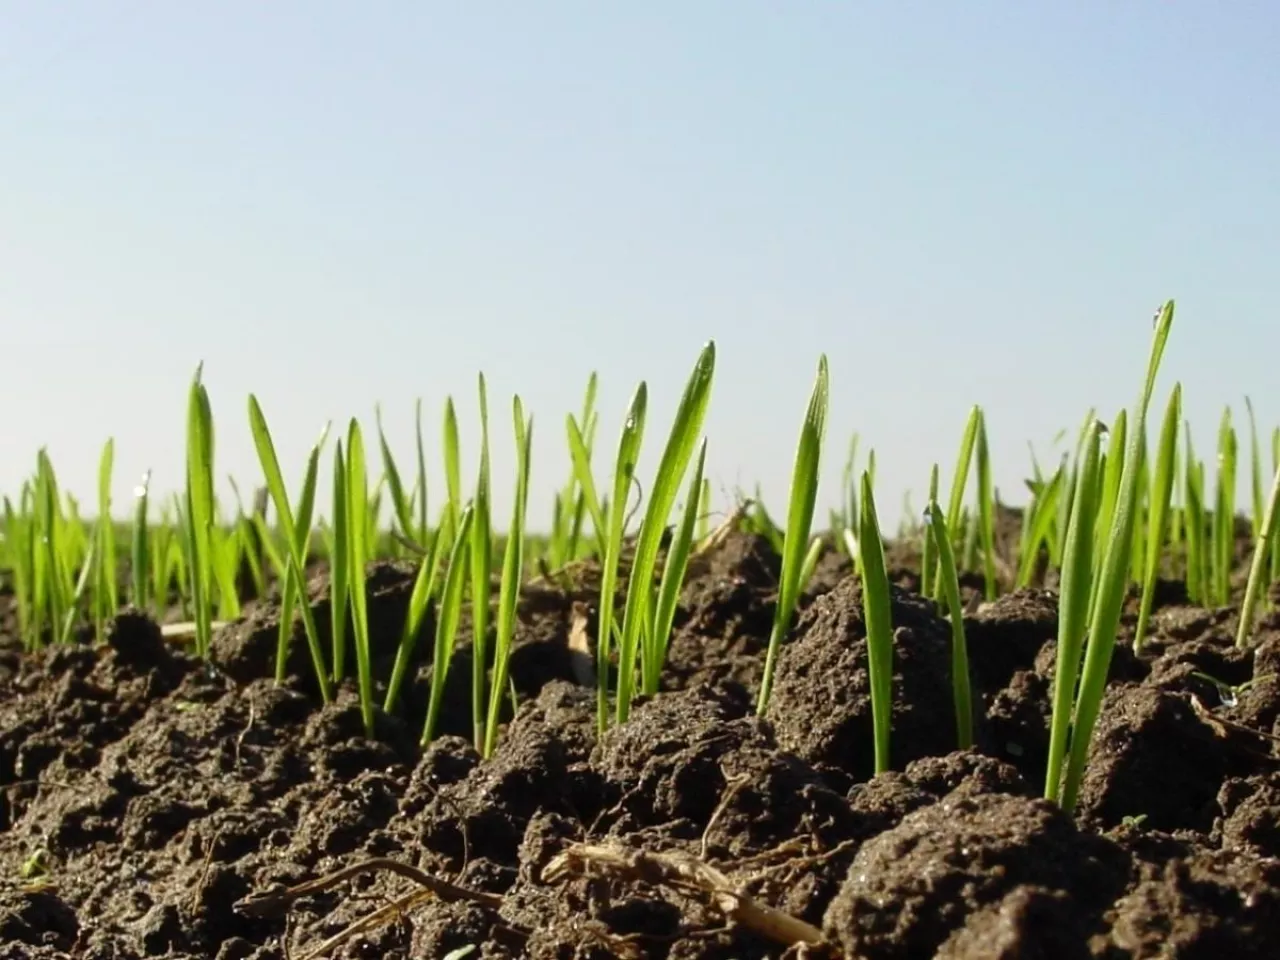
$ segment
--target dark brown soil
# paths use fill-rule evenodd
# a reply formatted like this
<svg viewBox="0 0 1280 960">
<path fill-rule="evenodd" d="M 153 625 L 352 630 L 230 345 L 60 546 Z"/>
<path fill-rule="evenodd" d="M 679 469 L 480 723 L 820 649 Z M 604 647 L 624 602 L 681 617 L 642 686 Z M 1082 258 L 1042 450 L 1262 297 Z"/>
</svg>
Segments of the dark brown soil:
<svg viewBox="0 0 1280 960">
<path fill-rule="evenodd" d="M 597 587 L 586 579 L 529 586 L 524 597 L 512 671 L 517 703 L 494 756 L 483 762 L 470 744 L 470 647 L 466 637 L 450 672 L 440 738 L 419 750 L 430 673 L 428 633 L 419 644 L 422 661 L 395 715 L 379 715 L 376 739 L 365 739 L 353 687 L 321 706 L 303 642 L 295 642 L 283 686 L 272 681 L 278 608 L 268 596 L 217 636 L 212 665 L 196 662 L 141 615 L 122 611 L 102 649 L 81 645 L 26 657 L 9 634 L 0 636 L 0 957 L 124 959 L 137 957 L 300 958 L 419 888 L 401 872 L 374 868 L 283 905 L 269 894 L 378 858 L 406 864 L 446 885 L 440 897 L 421 896 L 327 948 L 328 957 L 598 958 L 628 956 L 698 960 L 830 956 L 876 959 L 1269 958 L 1280 954 L 1280 615 L 1262 617 L 1251 653 L 1233 650 L 1234 612 L 1192 609 L 1166 589 L 1142 657 L 1121 645 L 1075 818 L 1041 799 L 1056 629 L 1056 595 L 1038 589 L 1009 594 L 965 618 L 975 690 L 977 747 L 957 752 L 951 695 L 949 629 L 901 566 L 894 572 L 895 690 L 892 772 L 874 776 L 861 584 L 838 558 L 823 561 L 779 660 L 773 698 L 764 718 L 753 710 L 775 599 L 778 562 L 764 540 L 737 534 L 699 567 L 684 591 L 661 692 L 597 741 L 594 694 L 568 641 L 575 622 L 594 624 Z M 734 904 L 670 880 L 676 865 L 694 873 L 711 865 L 742 895 L 822 931 L 827 952 L 785 946 L 723 912 Z M 390 664 L 413 571 L 386 563 L 369 570 L 377 669 Z M 310 586 L 320 624 L 328 624 L 326 582 L 319 575 Z"/>
</svg>

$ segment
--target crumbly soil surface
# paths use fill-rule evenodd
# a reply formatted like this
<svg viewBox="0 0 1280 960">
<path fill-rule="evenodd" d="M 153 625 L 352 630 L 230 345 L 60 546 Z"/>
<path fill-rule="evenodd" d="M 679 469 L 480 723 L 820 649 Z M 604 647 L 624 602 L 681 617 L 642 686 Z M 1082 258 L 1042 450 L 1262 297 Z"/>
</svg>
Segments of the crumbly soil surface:
<svg viewBox="0 0 1280 960">
<path fill-rule="evenodd" d="M 694 960 L 820 957 L 963 960 L 1280 957 L 1280 616 L 1264 615 L 1248 652 L 1234 649 L 1235 611 L 1189 608 L 1174 585 L 1164 590 L 1142 655 L 1121 642 L 1075 817 L 1042 800 L 1056 629 L 1056 595 L 1039 589 L 1013 593 L 966 615 L 977 746 L 956 751 L 949 624 L 914 589 L 911 571 L 895 568 L 892 772 L 875 776 L 861 582 L 836 558 L 822 562 L 780 655 L 767 714 L 755 715 L 780 563 L 765 541 L 737 533 L 698 566 L 684 590 L 660 693 L 638 703 L 629 721 L 596 738 L 593 664 L 580 639 L 595 636 L 597 587 L 589 569 L 564 582 L 531 584 L 523 595 L 511 674 L 517 696 L 494 755 L 483 761 L 471 745 L 469 624 L 464 624 L 437 739 L 419 748 L 431 676 L 429 620 L 419 645 L 421 659 L 393 714 L 378 713 L 375 739 L 366 739 L 353 683 L 322 705 L 299 630 L 282 685 L 273 681 L 279 609 L 269 596 L 217 635 L 211 664 L 196 661 L 146 617 L 122 610 L 101 648 L 86 643 L 26 656 L 0 614 L 0 957 L 124 959 L 139 957 L 278 958 L 664 958 Z M 376 671 L 386 677 L 414 571 L 381 563 L 369 570 Z M 340 871 L 349 877 L 288 899 L 272 895 Z M 323 572 L 310 584 L 319 622 L 329 622 Z"/>
</svg>

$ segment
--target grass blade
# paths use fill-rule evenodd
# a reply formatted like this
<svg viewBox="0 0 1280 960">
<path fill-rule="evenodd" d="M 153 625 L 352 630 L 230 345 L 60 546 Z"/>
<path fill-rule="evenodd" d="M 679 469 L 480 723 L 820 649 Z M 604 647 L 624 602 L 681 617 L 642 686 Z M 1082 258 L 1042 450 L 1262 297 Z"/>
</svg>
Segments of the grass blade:
<svg viewBox="0 0 1280 960">
<path fill-rule="evenodd" d="M 1151 490 L 1142 596 L 1134 639 L 1134 651 L 1141 651 L 1149 622 L 1170 509 L 1174 475 L 1179 422 L 1181 418 L 1181 384 L 1174 385 L 1161 429 L 1154 484 Z"/>
<path fill-rule="evenodd" d="M 492 547 L 490 505 L 490 476 L 487 397 L 485 381 L 482 373 L 479 377 L 479 397 L 481 428 L 481 457 L 474 501 L 470 551 L 473 640 L 472 681 L 474 744 L 477 751 L 483 753 L 486 737 L 486 720 L 487 716 L 486 685 L 488 664 L 487 635 L 489 623 L 490 579 L 492 568 Z"/>
<path fill-rule="evenodd" d="M 532 417 L 526 423 L 521 402 L 518 396 L 513 400 L 513 416 L 518 454 L 516 491 L 504 555 L 496 631 L 493 675 L 482 756 L 490 757 L 496 745 L 499 714 L 508 683 L 509 667 L 524 559 L 525 530 L 532 437 Z"/>
<path fill-rule="evenodd" d="M 1097 597 L 1090 625 L 1084 668 L 1075 707 L 1073 729 L 1063 794 L 1063 808 L 1073 811 L 1089 753 L 1092 734 L 1100 711 L 1127 583 L 1128 554 L 1132 541 L 1132 527 L 1136 520 L 1134 506 L 1138 500 L 1142 453 L 1145 445 L 1145 421 L 1155 378 L 1173 320 L 1173 304 L 1172 300 L 1165 305 L 1158 319 L 1149 360 L 1147 375 L 1136 409 L 1109 541 L 1097 586 Z"/>
<path fill-rule="evenodd" d="M 366 563 L 370 556 L 368 537 L 369 492 L 362 432 L 356 419 L 349 421 L 347 451 L 348 582 L 362 719 L 366 735 L 372 738 L 374 727 L 374 704 L 366 584 Z"/>
<path fill-rule="evenodd" d="M 207 392 L 201 381 L 202 369 L 198 368 L 190 389 L 188 408 L 186 491 L 185 511 L 192 571 L 193 602 L 196 637 L 196 654 L 202 658 L 208 656 L 211 639 L 213 567 L 211 531 L 214 521 L 213 463 L 214 445 L 212 418 Z"/>
<path fill-rule="evenodd" d="M 615 594 L 621 546 L 626 517 L 626 499 L 634 476 L 644 429 L 647 405 L 647 385 L 641 381 L 634 395 L 619 441 L 616 459 L 606 546 L 602 569 L 599 606 L 596 667 L 597 679 L 597 731 L 603 733 L 608 724 L 608 672 L 613 634 Z"/>
<path fill-rule="evenodd" d="M 890 748 L 892 721 L 893 676 L 893 642 L 889 586 L 885 566 L 882 538 L 875 505 L 872 482 L 869 472 L 864 471 L 861 480 L 861 500 L 860 531 L 858 539 L 859 566 L 861 571 L 864 618 L 867 634 L 868 667 L 873 716 L 875 772 L 879 774 L 890 770 Z"/>
<path fill-rule="evenodd" d="M 952 633 L 952 669 L 953 699 L 957 728 L 958 749 L 965 750 L 973 744 L 972 696 L 964 624 L 964 608 L 961 599 L 955 559 L 944 515 L 935 498 L 931 498 L 926 515 L 927 538 L 933 542 L 940 563 L 943 593 L 950 618 Z"/>
<path fill-rule="evenodd" d="M 437 621 L 428 711 L 420 744 L 424 747 L 434 738 L 443 702 L 444 693 L 455 646 L 467 570 L 467 553 L 470 547 L 469 531 L 473 516 L 472 506 L 468 504 L 460 513 L 450 555 Z"/>
<path fill-rule="evenodd" d="M 770 696 L 779 648 L 790 628 L 799 594 L 799 580 L 808 544 L 819 480 L 819 471 L 829 399 L 829 378 L 827 357 L 821 355 L 817 375 L 805 415 L 793 468 L 787 529 L 784 537 L 778 599 L 775 608 L 762 681 L 757 703 L 757 713 L 764 716 Z"/>
<path fill-rule="evenodd" d="M 651 649 L 647 655 L 649 661 L 660 666 L 665 662 L 671 630 L 681 589 L 685 578 L 698 516 L 707 445 L 705 438 L 700 445 L 693 476 L 689 485 L 681 521 L 668 548 L 650 635 Z M 653 669 L 645 677 L 644 692 L 649 695 L 658 693 L 660 669 Z"/>
<path fill-rule="evenodd" d="M 1059 801 L 1061 794 L 1062 774 L 1071 727 L 1073 701 L 1082 653 L 1092 591 L 1094 538 L 1093 521 L 1098 506 L 1102 426 L 1095 420 L 1085 435 L 1081 461 L 1077 468 L 1074 486 L 1074 503 L 1068 513 L 1068 524 L 1064 544 L 1061 578 L 1055 676 L 1049 752 L 1044 797 L 1051 801 Z"/>
<path fill-rule="evenodd" d="M 629 579 L 627 599 L 623 618 L 615 708 L 617 723 L 625 722 L 629 714 L 634 687 L 636 659 L 639 655 L 643 685 L 654 683 L 663 665 L 646 659 L 641 638 L 645 624 L 652 624 L 653 603 L 652 584 L 657 555 L 666 524 L 702 427 L 709 401 L 715 366 L 715 344 L 709 341 L 701 352 L 688 381 L 675 415 L 670 434 L 658 467 L 644 517 L 638 530 L 636 548 Z"/>
<path fill-rule="evenodd" d="M 270 495 L 276 509 L 278 523 L 286 539 L 286 550 L 282 558 L 287 564 L 287 574 L 282 592 L 287 608 L 289 597 L 302 595 L 301 607 L 307 639 L 318 685 L 325 703 L 331 700 L 330 681 L 313 615 L 305 594 L 306 579 L 304 575 L 306 532 L 296 527 L 271 435 L 260 406 L 255 396 L 249 395 L 249 414 L 251 429 Z M 276 676 L 277 683 L 282 682 L 287 656 L 287 645 L 291 616 L 282 608 L 281 638 L 277 655 Z M 320 444 L 327 434 L 327 428 L 313 449 L 311 464 L 318 464 Z M 308 477 L 314 476 L 314 468 L 309 464 Z M 270 539 L 264 535 L 264 543 Z"/>
<path fill-rule="evenodd" d="M 330 608 L 332 676 L 336 685 L 345 677 L 347 636 L 346 631 L 350 606 L 350 593 L 351 527 L 349 519 L 349 498 L 347 478 L 347 466 L 342 439 L 336 441 L 333 461 L 332 492 L 333 509 L 332 524 L 333 543 L 329 560 L 330 584 Z"/>
<path fill-rule="evenodd" d="M 985 413 L 980 410 L 976 444 L 977 454 L 978 503 L 979 528 L 982 547 L 986 601 L 993 601 L 997 594 L 994 533 L 995 529 L 995 507 L 994 488 L 988 442 Z"/>
</svg>

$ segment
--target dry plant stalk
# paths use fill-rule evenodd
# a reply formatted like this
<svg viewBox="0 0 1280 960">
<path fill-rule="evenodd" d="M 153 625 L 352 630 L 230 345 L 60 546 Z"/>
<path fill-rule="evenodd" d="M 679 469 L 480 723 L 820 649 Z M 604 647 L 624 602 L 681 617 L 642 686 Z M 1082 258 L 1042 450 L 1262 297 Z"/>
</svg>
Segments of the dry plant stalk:
<svg viewBox="0 0 1280 960">
<path fill-rule="evenodd" d="M 380 870 L 391 872 L 411 880 L 444 901 L 470 901 L 496 909 L 503 903 L 501 896 L 487 892 L 472 890 L 432 876 L 406 863 L 389 858 L 371 858 L 341 869 L 325 876 L 279 891 L 270 891 L 246 897 L 234 905 L 235 911 L 243 915 L 256 917 L 271 916 L 284 912 L 295 900 L 310 894 L 322 892 L 362 873 Z"/>
<path fill-rule="evenodd" d="M 325 891 L 359 874 L 377 870 L 392 872 L 416 883 L 419 888 L 399 898 L 347 927 L 304 955 L 303 960 L 316 960 L 355 936 L 377 928 L 402 916 L 418 904 L 433 897 L 446 901 L 469 901 L 497 910 L 501 905 L 503 897 L 491 893 L 473 890 L 432 876 L 408 864 L 389 858 L 371 858 L 346 867 L 325 876 L 281 890 L 251 895 L 237 902 L 232 909 L 243 916 L 264 917 L 286 913 L 293 902 L 304 896 Z M 512 931 L 520 937 L 524 931 Z"/>
<path fill-rule="evenodd" d="M 699 858 L 679 851 L 660 853 L 628 849 L 615 845 L 574 844 L 553 858 L 541 874 L 543 882 L 554 882 L 569 876 L 592 872 L 681 890 L 696 895 L 719 912 L 730 922 L 741 926 L 757 936 L 787 947 L 798 947 L 802 956 L 839 959 L 840 955 L 825 939 L 821 930 L 805 921 L 761 903 L 741 892 L 727 875 Z"/>
</svg>

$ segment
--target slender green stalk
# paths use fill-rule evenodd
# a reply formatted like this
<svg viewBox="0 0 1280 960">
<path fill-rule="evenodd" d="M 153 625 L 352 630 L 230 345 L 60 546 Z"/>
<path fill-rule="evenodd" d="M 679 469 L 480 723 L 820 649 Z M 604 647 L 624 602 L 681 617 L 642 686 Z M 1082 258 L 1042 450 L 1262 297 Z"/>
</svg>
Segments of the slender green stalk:
<svg viewBox="0 0 1280 960">
<path fill-rule="evenodd" d="M 609 526 L 604 514 L 604 510 L 598 498 L 590 463 L 591 451 L 573 415 L 569 414 L 566 419 L 568 440 L 576 482 L 580 492 L 579 499 L 590 516 L 596 535 L 598 552 L 602 557 L 606 555 Z M 569 562 L 567 545 L 556 559 L 558 563 Z"/>
<path fill-rule="evenodd" d="M 351 527 L 349 517 L 348 471 L 343 442 L 340 436 L 335 443 L 332 482 L 332 521 L 333 543 L 329 559 L 331 647 L 332 678 L 335 684 L 341 683 L 345 676 L 347 639 L 346 633 L 350 604 Z"/>
<path fill-rule="evenodd" d="M 665 663 L 669 640 L 680 592 L 687 570 L 699 507 L 699 492 L 702 487 L 706 453 L 705 438 L 700 446 L 693 476 L 689 486 L 681 521 L 667 551 L 657 603 L 653 616 L 653 623 L 648 635 L 649 649 L 644 656 L 644 660 L 659 667 L 645 672 L 643 690 L 648 696 L 658 693 L 661 664 Z"/>
<path fill-rule="evenodd" d="M 1134 507 L 1137 518 L 1132 529 L 1132 541 L 1130 551 L 1130 567 L 1127 578 L 1134 584 L 1141 585 L 1145 580 L 1148 525 L 1143 522 L 1144 517 L 1150 518 L 1151 506 L 1148 502 L 1152 483 L 1149 452 L 1145 442 L 1140 454 L 1140 475 L 1138 485 L 1138 499 Z"/>
<path fill-rule="evenodd" d="M 1122 409 L 1115 418 L 1109 432 L 1107 448 L 1102 458 L 1102 487 L 1100 507 L 1095 523 L 1094 533 L 1095 541 L 1094 550 L 1095 576 L 1097 572 L 1096 567 L 1104 561 L 1105 555 L 1102 545 L 1110 535 L 1124 467 L 1128 426 L 1128 412 Z"/>
<path fill-rule="evenodd" d="M 1251 398 L 1246 395 L 1245 402 L 1249 424 L 1251 499 L 1252 510 L 1251 515 L 1253 536 L 1256 541 L 1261 535 L 1264 525 L 1263 466 L 1256 417 Z"/>
<path fill-rule="evenodd" d="M 1061 577 L 1052 716 L 1044 798 L 1057 803 L 1061 796 L 1062 776 L 1071 728 L 1073 702 L 1083 650 L 1092 590 L 1094 537 L 1093 521 L 1098 505 L 1101 465 L 1100 460 L 1101 424 L 1095 420 L 1085 435 L 1081 461 L 1077 465 L 1073 507 L 1068 512 L 1068 526 L 1065 537 Z"/>
<path fill-rule="evenodd" d="M 814 536 L 811 541 L 802 561 L 797 586 L 796 598 L 802 595 L 807 588 L 823 552 L 823 539 L 819 536 Z"/>
<path fill-rule="evenodd" d="M 372 738 L 374 730 L 374 698 L 366 585 L 366 564 L 371 555 L 368 533 L 369 496 L 365 454 L 362 432 L 356 419 L 352 418 L 349 423 L 347 445 L 348 575 L 349 593 L 362 719 L 366 735 Z"/>
<path fill-rule="evenodd" d="M 290 505 L 272 438 L 260 406 L 255 396 L 249 395 L 249 414 L 251 429 L 266 481 L 286 543 L 284 554 L 278 558 L 286 572 L 282 601 L 281 624 L 276 663 L 276 683 L 283 682 L 291 628 L 293 597 L 302 596 L 300 606 L 306 635 L 317 681 L 323 700 L 328 703 L 331 699 L 331 687 L 313 611 L 305 593 L 306 586 L 305 569 L 310 520 L 320 449 L 328 431 L 327 427 L 311 451 L 297 524 Z"/>
<path fill-rule="evenodd" d="M 700 353 L 676 412 L 666 446 L 659 462 L 643 519 L 637 533 L 636 548 L 631 567 L 623 616 L 615 706 L 616 721 L 621 725 L 628 718 L 635 688 L 637 659 L 640 663 L 642 689 L 656 683 L 663 664 L 644 655 L 653 650 L 653 645 L 643 642 L 642 633 L 653 625 L 653 601 L 652 584 L 657 557 L 666 524 L 698 439 L 709 402 L 715 367 L 715 344 L 709 341 Z"/>
<path fill-rule="evenodd" d="M 1034 574 L 1041 544 L 1047 545 L 1051 557 L 1054 552 L 1051 542 L 1053 538 L 1053 527 L 1059 516 L 1058 505 L 1067 481 L 1067 470 L 1065 462 L 1060 465 L 1051 479 L 1041 487 L 1031 506 L 1030 514 L 1023 526 L 1027 533 L 1022 542 L 1016 584 L 1019 588 L 1028 586 Z"/>
<path fill-rule="evenodd" d="M 875 774 L 885 773 L 890 769 L 890 748 L 893 696 L 893 641 L 889 585 L 885 568 L 883 545 L 869 472 L 864 471 L 861 480 L 861 508 L 858 547 L 860 562 L 864 619 L 867 633 L 868 668 L 873 717 Z"/>
<path fill-rule="evenodd" d="M 943 591 L 952 629 L 952 670 L 953 698 L 957 728 L 958 749 L 968 749 L 973 742 L 972 697 L 964 623 L 964 609 L 961 599 L 955 559 L 944 515 L 935 497 L 931 497 L 926 514 L 927 539 L 932 542 L 940 562 Z M 937 464 L 933 469 L 933 476 L 937 476 Z"/>
<path fill-rule="evenodd" d="M 24 482 L 17 510 L 8 496 L 3 497 L 4 536 L 1 541 L 5 549 L 5 558 L 10 568 L 20 638 L 26 650 L 31 651 L 39 647 L 39 636 L 35 624 L 33 597 L 36 579 L 34 567 L 34 533 L 29 511 L 24 508 L 30 492 L 30 484 Z"/>
<path fill-rule="evenodd" d="M 985 413 L 980 411 L 976 447 L 977 452 L 978 502 L 979 529 L 982 549 L 986 600 L 993 601 L 997 594 L 994 533 L 995 529 L 995 505 L 994 486 L 990 458 Z"/>
<path fill-rule="evenodd" d="M 1094 607 L 1088 637 L 1084 668 L 1075 707 L 1073 731 L 1063 793 L 1063 807 L 1069 811 L 1074 809 L 1090 748 L 1091 737 L 1100 711 L 1127 583 L 1128 554 L 1132 541 L 1132 526 L 1136 520 L 1134 506 L 1138 501 L 1141 459 L 1145 443 L 1145 421 L 1154 383 L 1173 318 L 1173 302 L 1169 300 L 1159 316 L 1151 350 L 1146 378 L 1136 409 L 1109 541 L 1097 585 L 1098 600 Z"/>
<path fill-rule="evenodd" d="M 1019 538 L 1017 552 L 1020 564 L 1019 575 L 1016 581 L 1016 586 L 1021 587 L 1025 585 L 1020 576 L 1022 567 L 1026 566 L 1026 557 L 1033 552 L 1030 543 L 1032 529 L 1031 525 L 1041 502 L 1046 485 L 1042 469 L 1032 444 L 1028 442 L 1033 474 L 1031 480 L 1025 482 L 1031 497 L 1019 527 Z"/>
<path fill-rule="evenodd" d="M 109 438 L 102 450 L 99 464 L 98 487 L 98 516 L 95 528 L 94 571 L 94 588 L 95 632 L 98 642 L 102 642 L 105 636 L 105 625 L 120 606 L 116 574 L 117 569 L 115 532 L 111 514 L 112 508 L 111 491 L 114 455 L 114 440 Z"/>
<path fill-rule="evenodd" d="M 241 611 L 236 582 L 236 575 L 241 562 L 240 539 L 235 529 L 223 525 L 216 516 L 210 527 L 210 553 L 213 581 L 216 586 L 219 618 L 224 621 L 239 618 Z"/>
<path fill-rule="evenodd" d="M 398 695 L 410 668 L 419 633 L 431 598 L 435 592 L 437 580 L 440 573 L 440 562 L 448 546 L 442 536 L 435 536 L 421 558 L 402 628 L 396 657 L 384 700 L 383 711 L 391 714 L 398 702 Z M 449 508 L 447 503 L 440 519 L 443 526 Z"/>
<path fill-rule="evenodd" d="M 428 710 L 420 743 L 424 747 L 435 737 L 448 676 L 454 652 L 468 565 L 467 554 L 470 548 L 469 532 L 473 517 L 472 505 L 466 504 L 459 515 L 445 578 L 445 583 L 438 610 Z"/>
<path fill-rule="evenodd" d="M 420 398 L 415 401 L 415 419 L 416 463 L 417 473 L 415 487 L 417 518 L 416 538 L 418 543 L 426 547 L 428 543 L 429 530 L 428 521 L 428 494 L 425 447 L 422 424 L 422 404 Z"/>
<path fill-rule="evenodd" d="M 380 407 L 376 407 L 375 412 L 377 429 L 385 479 L 390 492 L 393 515 L 403 535 L 412 539 L 415 535 L 414 506 L 413 500 L 404 488 L 399 470 L 385 435 Z"/>
<path fill-rule="evenodd" d="M 35 551 L 33 568 L 35 573 L 35 606 L 40 615 L 38 622 L 47 622 L 54 642 L 64 642 L 63 628 L 74 608 L 72 597 L 75 589 L 67 560 L 65 520 L 61 512 L 58 482 L 47 450 L 42 448 L 38 454 L 36 486 L 36 500 L 37 512 L 35 543 L 39 545 Z M 38 633 L 34 645 L 40 642 Z"/>
<path fill-rule="evenodd" d="M 470 555 L 473 638 L 472 681 L 474 745 L 478 752 L 483 753 L 486 741 L 488 648 L 490 577 L 492 569 L 492 547 L 490 505 L 491 486 L 490 479 L 487 396 L 485 381 L 482 373 L 478 381 L 481 428 L 481 455 L 470 535 L 471 543 Z"/>
<path fill-rule="evenodd" d="M 481 754 L 487 758 L 491 756 L 496 746 L 501 703 L 508 684 L 509 667 L 523 567 L 525 543 L 525 519 L 527 506 L 533 422 L 531 418 L 526 422 L 519 396 L 513 399 L 513 416 L 518 456 L 516 491 L 512 511 L 512 518 L 505 547 L 495 640 L 493 678 L 490 691 L 487 723 Z"/>
<path fill-rule="evenodd" d="M 982 419 L 982 409 L 976 405 L 971 408 L 962 438 L 952 482 L 946 519 L 948 528 L 954 535 L 964 531 L 965 525 L 962 520 L 964 494 Z M 932 598 L 936 603 L 942 601 L 938 570 L 935 562 Z"/>
<path fill-rule="evenodd" d="M 1181 384 L 1174 384 L 1161 430 L 1154 485 L 1151 491 L 1142 597 L 1134 639 L 1134 649 L 1139 652 L 1143 647 L 1152 607 L 1172 495 L 1179 422 L 1181 417 Z"/>
<path fill-rule="evenodd" d="M 793 468 L 787 528 L 783 543 L 779 588 L 757 707 L 758 714 L 764 716 L 768 706 L 779 649 L 789 631 L 799 597 L 799 582 L 809 537 L 819 481 L 819 470 L 829 402 L 829 380 L 827 356 L 820 356 L 817 374 L 802 426 Z M 865 511 L 867 506 L 864 499 L 861 509 Z"/>
<path fill-rule="evenodd" d="M 615 463 L 614 481 L 607 524 L 607 539 L 602 563 L 598 623 L 596 668 L 597 680 L 597 731 L 602 734 L 608 726 L 608 671 L 611 655 L 615 614 L 615 593 L 626 512 L 626 501 L 635 471 L 644 430 L 647 405 L 647 385 L 641 381 L 633 397 L 619 441 Z M 585 490 L 590 481 L 589 476 L 578 476 Z"/>
<path fill-rule="evenodd" d="M 1209 604 L 1205 549 L 1206 523 L 1204 504 L 1203 464 L 1196 458 L 1189 421 L 1185 425 L 1186 462 L 1185 466 L 1186 512 L 1185 532 L 1187 541 L 1187 568 L 1186 577 L 1189 599 L 1196 603 Z"/>
<path fill-rule="evenodd" d="M 1213 574 L 1214 601 L 1218 606 L 1230 603 L 1230 576 L 1234 563 L 1235 525 L 1235 496 L 1237 477 L 1237 434 L 1232 424 L 1230 409 L 1226 408 L 1223 414 L 1219 430 L 1218 475 L 1213 522 L 1214 537 Z"/>
<path fill-rule="evenodd" d="M 1060 534 L 1057 543 L 1058 549 L 1051 557 L 1051 565 L 1060 570 L 1063 563 L 1063 552 L 1070 513 L 1074 499 L 1074 485 L 1083 454 L 1086 436 L 1095 418 L 1095 409 L 1091 407 L 1078 433 L 1071 469 L 1068 475 L 1066 484 L 1059 499 L 1057 520 L 1055 526 Z"/>
<path fill-rule="evenodd" d="M 753 500 L 754 504 L 751 514 L 755 533 L 768 539 L 773 550 L 781 556 L 784 552 L 785 532 L 774 522 L 765 504 L 762 492 L 759 484 L 757 483 Z"/>
<path fill-rule="evenodd" d="M 598 421 L 594 408 L 597 386 L 597 375 L 593 372 L 588 382 L 580 419 L 569 413 L 566 420 L 570 435 L 570 445 L 573 461 L 571 473 L 560 493 L 555 498 L 552 531 L 548 546 L 548 555 L 551 565 L 558 569 L 577 557 L 581 542 L 583 525 L 589 511 L 587 493 L 581 488 L 580 477 L 591 473 L 590 465 L 595 431 Z M 594 537 L 599 556 L 603 557 L 605 536 L 600 505 L 595 500 L 595 510 L 591 515 L 594 526 Z"/>
<path fill-rule="evenodd" d="M 1280 580 L 1280 547 L 1273 538 L 1270 545 L 1270 573 L 1269 582 L 1274 583 Z M 1280 426 L 1273 429 L 1272 438 L 1272 474 L 1280 472 Z"/>
<path fill-rule="evenodd" d="M 131 553 L 132 603 L 138 610 L 148 610 L 150 605 L 150 598 L 148 594 L 150 557 L 149 549 L 148 506 L 151 471 L 149 469 L 143 476 L 141 483 L 134 491 L 136 499 L 132 532 Z"/>
<path fill-rule="evenodd" d="M 936 580 L 941 573 L 938 549 L 933 528 L 926 522 L 922 540 L 921 585 L 920 594 L 925 597 L 934 597 Z M 933 504 L 937 499 L 939 488 L 939 469 L 936 463 L 931 467 L 928 491 L 928 503 Z"/>
<path fill-rule="evenodd" d="M 712 487 L 709 479 L 704 478 L 699 502 L 697 540 L 702 543 L 712 532 L 711 523 L 711 507 Z"/>
<path fill-rule="evenodd" d="M 71 597 L 61 629 L 60 642 L 69 645 L 73 636 L 77 612 L 83 603 L 91 582 L 93 570 L 96 564 L 97 542 L 90 539 L 83 559 L 79 576 L 74 585 Z"/>
<path fill-rule="evenodd" d="M 462 489 L 459 432 L 455 406 L 451 396 L 446 402 L 443 439 L 448 509 L 444 526 L 448 531 L 448 541 L 452 543 L 452 538 L 456 536 L 457 523 L 462 507 Z"/>
<path fill-rule="evenodd" d="M 1280 515 L 1280 469 L 1276 470 L 1274 477 L 1271 492 L 1266 504 L 1264 516 L 1255 541 L 1254 550 L 1240 615 L 1236 638 L 1236 647 L 1247 650 L 1257 608 L 1266 584 L 1265 570 L 1277 533 L 1277 520 Z"/>
<path fill-rule="evenodd" d="M 197 656 L 207 658 L 211 642 L 213 567 L 211 533 L 215 515 L 213 481 L 214 443 L 212 416 L 207 392 L 201 380 L 201 371 L 199 367 L 191 385 L 188 408 L 188 420 L 185 518 L 191 559 L 194 614 Z"/>
</svg>

